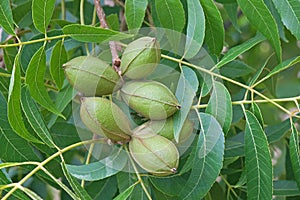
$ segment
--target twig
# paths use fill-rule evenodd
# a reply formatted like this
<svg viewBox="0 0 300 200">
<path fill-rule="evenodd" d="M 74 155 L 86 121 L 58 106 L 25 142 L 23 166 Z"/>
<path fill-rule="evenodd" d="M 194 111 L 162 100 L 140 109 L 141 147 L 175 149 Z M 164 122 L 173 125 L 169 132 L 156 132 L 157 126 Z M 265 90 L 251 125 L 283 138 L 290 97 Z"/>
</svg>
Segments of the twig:
<svg viewBox="0 0 300 200">
<path fill-rule="evenodd" d="M 115 71 L 120 75 L 121 75 L 120 67 L 121 61 L 118 55 L 117 49 L 117 45 L 116 42 L 112 41 L 110 41 L 109 44 L 112 56 L 112 64 Z M 107 23 L 106 21 L 106 17 L 102 7 L 99 0 L 94 0 L 94 2 L 97 13 L 100 23 L 100 27 L 107 29 L 109 28 Z"/>
</svg>

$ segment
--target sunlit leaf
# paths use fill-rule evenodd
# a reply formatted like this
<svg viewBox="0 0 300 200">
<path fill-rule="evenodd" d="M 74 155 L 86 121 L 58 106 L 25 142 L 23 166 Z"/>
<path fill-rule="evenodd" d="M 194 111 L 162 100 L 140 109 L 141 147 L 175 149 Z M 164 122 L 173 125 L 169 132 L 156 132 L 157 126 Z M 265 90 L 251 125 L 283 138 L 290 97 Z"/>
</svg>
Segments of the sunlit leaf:
<svg viewBox="0 0 300 200">
<path fill-rule="evenodd" d="M 46 31 L 52 17 L 55 5 L 55 0 L 33 0 L 32 3 L 32 17 L 35 27 L 42 33 L 46 33 Z"/>
<path fill-rule="evenodd" d="M 126 0 L 125 3 L 125 14 L 126 20 L 128 27 L 129 30 L 136 29 L 140 28 L 143 22 L 145 16 L 145 12 L 148 4 L 148 0 Z"/>
<path fill-rule="evenodd" d="M 12 35 L 15 35 L 14 28 L 14 22 L 12 12 L 10 5 L 10 0 L 1 0 L 0 3 L 0 26 L 8 33 Z"/>
<path fill-rule="evenodd" d="M 259 122 L 251 112 L 247 111 L 245 113 L 246 118 L 245 139 L 245 162 L 247 178 L 247 195 L 248 199 L 272 199 L 272 191 L 273 183 L 272 181 L 273 177 L 272 164 L 267 138 Z"/>
</svg>

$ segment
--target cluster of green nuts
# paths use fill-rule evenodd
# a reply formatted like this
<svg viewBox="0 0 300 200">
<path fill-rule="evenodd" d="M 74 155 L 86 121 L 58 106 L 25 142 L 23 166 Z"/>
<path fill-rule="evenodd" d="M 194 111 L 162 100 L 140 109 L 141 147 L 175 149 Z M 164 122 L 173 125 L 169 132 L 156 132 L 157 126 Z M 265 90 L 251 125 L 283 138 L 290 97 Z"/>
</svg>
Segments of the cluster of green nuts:
<svg viewBox="0 0 300 200">
<path fill-rule="evenodd" d="M 173 120 L 172 115 L 181 107 L 173 93 L 163 84 L 155 81 L 145 80 L 143 79 L 154 71 L 160 60 L 161 54 L 158 42 L 155 38 L 147 37 L 143 37 L 128 44 L 121 58 L 121 76 L 108 64 L 98 58 L 89 56 L 83 56 L 72 59 L 63 66 L 69 83 L 77 90 L 84 95 L 81 99 L 80 116 L 82 121 L 89 130 L 96 134 L 106 137 L 115 143 L 129 143 L 129 150 L 132 157 L 139 166 L 153 175 L 161 176 L 165 176 L 176 172 L 179 160 L 179 153 L 176 146 L 172 141 L 174 138 Z M 133 110 L 143 117 L 150 120 L 133 129 L 129 120 L 125 113 L 114 103 L 102 95 L 109 95 L 118 91 L 123 101 Z M 180 141 L 185 139 L 192 133 L 193 123 L 187 120 L 184 125 L 181 132 Z"/>
</svg>

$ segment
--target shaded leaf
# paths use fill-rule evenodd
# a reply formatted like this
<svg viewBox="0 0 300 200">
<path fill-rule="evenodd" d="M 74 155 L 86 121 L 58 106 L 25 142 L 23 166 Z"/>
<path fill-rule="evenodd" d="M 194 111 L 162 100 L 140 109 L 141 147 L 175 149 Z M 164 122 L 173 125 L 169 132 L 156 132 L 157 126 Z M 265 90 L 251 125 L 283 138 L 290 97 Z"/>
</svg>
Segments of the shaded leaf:
<svg viewBox="0 0 300 200">
<path fill-rule="evenodd" d="M 63 117 L 60 113 L 56 108 L 48 94 L 46 87 L 44 85 L 44 76 L 46 69 L 46 56 L 44 48 L 44 46 L 42 46 L 33 56 L 30 62 L 27 70 L 25 79 L 29 89 L 31 95 L 33 99 L 48 110 L 58 115 Z"/>
<path fill-rule="evenodd" d="M 234 3 L 227 3 L 223 5 L 225 10 L 226 10 L 226 12 L 234 28 L 239 32 L 241 32 L 241 31 L 238 24 L 238 5 L 235 1 Z"/>
<path fill-rule="evenodd" d="M 248 199 L 272 199 L 272 187 L 273 183 L 272 181 L 273 177 L 271 157 L 266 136 L 261 126 L 255 116 L 251 112 L 247 111 L 245 113 L 246 120 L 245 137 L 245 161 L 247 180 L 247 195 Z"/>
<path fill-rule="evenodd" d="M 72 24 L 73 25 L 68 25 L 63 27 L 63 33 L 70 36 L 72 38 L 79 41 L 86 42 L 91 42 L 100 43 L 104 41 L 119 40 L 120 40 L 132 37 L 132 35 L 127 34 L 108 29 L 107 29 L 96 27 L 86 25 Z"/>
<path fill-rule="evenodd" d="M 15 35 L 14 28 L 14 22 L 12 12 L 10 5 L 10 0 L 1 0 L 0 3 L 0 26 L 8 33 L 12 35 Z"/>
<path fill-rule="evenodd" d="M 199 51 L 202 46 L 204 38 L 205 32 L 205 18 L 203 10 L 199 0 L 189 0 L 188 2 L 187 0 L 188 12 L 188 17 L 187 32 L 186 36 L 185 53 L 184 57 L 187 58 L 191 58 L 195 56 Z"/>
<path fill-rule="evenodd" d="M 20 136 L 29 141 L 35 142 L 38 143 L 42 143 L 30 133 L 28 131 L 25 126 L 22 116 L 21 105 L 20 106 L 21 96 L 21 77 L 19 61 L 19 54 L 18 54 L 15 59 L 14 65 L 11 78 L 10 81 L 9 89 L 8 104 L 8 111 L 7 109 L 8 119 L 9 123 L 14 131 Z"/>
<path fill-rule="evenodd" d="M 31 199 L 36 200 L 43 200 L 38 194 L 31 190 L 25 187 L 23 187 L 23 189 L 24 193 L 28 195 Z"/>
<path fill-rule="evenodd" d="M 89 195 L 83 187 L 82 189 L 82 187 L 74 177 L 72 177 L 68 171 L 64 162 L 61 163 L 62 169 L 64 174 L 71 186 L 76 195 L 81 199 L 86 200 L 92 200 L 92 199 Z"/>
<path fill-rule="evenodd" d="M 144 18 L 146 9 L 148 4 L 148 0 L 126 0 L 125 3 L 125 14 L 126 20 L 128 27 L 129 30 L 141 28 Z"/>
<path fill-rule="evenodd" d="M 105 178 L 107 179 L 92 182 L 85 187 L 88 192 L 93 199 L 94 200 L 113 199 L 113 198 L 117 192 L 117 182 L 115 176 L 111 176 L 113 177 Z"/>
<path fill-rule="evenodd" d="M 225 76 L 231 78 L 235 78 L 245 76 L 256 71 L 254 68 L 241 61 L 237 60 L 234 60 L 227 64 L 226 64 L 220 68 L 220 73 Z"/>
<path fill-rule="evenodd" d="M 50 62 L 50 71 L 51 75 L 57 86 L 59 90 L 62 88 L 64 79 L 64 71 L 62 67 L 62 65 L 68 61 L 68 56 L 66 50 L 62 41 L 58 41 L 53 48 L 51 57 Z"/>
<path fill-rule="evenodd" d="M 273 194 L 277 196 L 284 196 L 288 197 L 289 196 L 293 196 L 300 195 L 300 191 L 298 187 L 297 188 L 297 183 L 295 181 L 287 180 L 278 180 L 273 182 L 274 186 L 274 190 Z"/>
<path fill-rule="evenodd" d="M 204 11 L 206 22 L 205 38 L 205 42 L 208 46 L 211 53 L 216 55 L 217 57 L 220 54 L 223 48 L 224 37 L 225 37 L 223 22 L 221 15 L 218 9 L 212 0 L 200 0 L 202 6 Z"/>
<path fill-rule="evenodd" d="M 119 19 L 117 14 L 111 14 L 107 16 L 106 19 L 108 25 L 110 29 L 117 31 L 121 30 L 120 29 L 120 26 Z"/>
<path fill-rule="evenodd" d="M 299 1 L 297 0 L 273 0 L 273 2 L 275 5 L 281 17 L 281 19 L 284 24 L 299 41 L 300 39 L 300 14 Z"/>
<path fill-rule="evenodd" d="M 179 0 L 155 0 L 155 6 L 157 15 L 161 25 L 165 28 L 180 32 L 183 30 L 185 23 L 185 13 L 182 4 Z"/>
<path fill-rule="evenodd" d="M 264 40 L 266 39 L 260 34 L 257 34 L 256 36 L 250 39 L 245 42 L 230 49 L 224 56 L 221 60 L 221 61 L 216 64 L 216 67 L 219 68 L 230 62 L 236 58 L 240 55 L 253 47 Z"/>
<path fill-rule="evenodd" d="M 221 127 L 217 121 L 214 117 L 208 114 L 202 113 L 198 113 L 199 118 L 201 126 L 201 130 L 196 148 L 197 148 L 194 159 L 193 165 L 190 176 L 187 182 L 182 189 L 180 196 L 179 194 L 180 199 L 200 199 L 204 197 L 210 189 L 214 183 L 219 174 L 222 167 L 223 162 L 224 144 L 224 135 Z"/>
<path fill-rule="evenodd" d="M 252 25 L 268 39 L 273 47 L 276 53 L 278 60 L 281 61 L 282 57 L 282 52 L 280 40 L 277 25 L 272 15 L 264 3 L 263 0 L 237 0 L 238 3 L 241 9 L 248 19 Z"/>
<path fill-rule="evenodd" d="M 179 104 L 181 105 L 181 109 L 177 112 L 175 113 L 173 118 L 174 120 L 174 137 L 177 142 L 178 142 L 180 136 L 180 132 L 185 121 L 187 117 L 193 102 L 193 100 L 195 96 L 198 89 L 198 85 L 199 85 L 197 77 L 194 71 L 191 69 L 185 66 L 182 67 L 182 72 L 179 79 L 175 95 L 178 100 Z"/>
<path fill-rule="evenodd" d="M 29 123 L 36 133 L 46 145 L 53 148 L 54 144 L 49 131 L 38 108 L 36 104 L 31 97 L 28 89 L 26 86 L 21 89 L 21 103 L 23 111 Z"/>
<path fill-rule="evenodd" d="M 223 129 L 223 131 L 225 134 L 229 131 L 232 120 L 232 114 L 233 114 L 230 94 L 227 89 L 224 85 L 217 81 L 213 81 L 213 90 L 205 112 L 210 114 L 216 118 L 216 119 L 220 124 Z"/>
<path fill-rule="evenodd" d="M 261 111 L 259 107 L 256 103 L 253 102 L 251 105 L 250 111 L 251 109 L 251 111 L 255 116 L 259 122 L 262 127 L 264 126 L 264 122 L 263 117 Z"/>
<path fill-rule="evenodd" d="M 42 33 L 46 33 L 46 31 L 51 20 L 53 13 L 55 5 L 55 0 L 33 0 L 32 3 L 32 16 L 33 22 L 38 31 L 39 31 Z"/>
<path fill-rule="evenodd" d="M 100 180 L 111 176 L 117 173 L 121 170 L 123 169 L 127 162 L 127 155 L 125 151 L 120 148 L 115 147 L 111 155 L 103 159 L 98 162 L 90 163 L 91 164 L 77 166 L 73 165 L 67 165 L 67 168 L 71 175 L 79 179 L 90 181 Z"/>
<path fill-rule="evenodd" d="M 118 196 L 113 199 L 115 200 L 125 200 L 130 196 L 134 189 L 136 185 L 137 184 L 133 184 L 124 191 L 118 195 Z"/>
<path fill-rule="evenodd" d="M 13 19 L 14 19 L 16 24 L 20 27 L 26 27 L 30 26 L 33 22 L 32 17 L 32 1 L 27 1 L 13 8 Z"/>
<path fill-rule="evenodd" d="M 3 50 L 3 54 L 5 66 L 8 72 L 12 72 L 12 68 L 14 64 L 14 60 L 18 52 L 18 49 L 15 47 L 7 47 L 9 48 L 4 48 Z"/>
<path fill-rule="evenodd" d="M 300 156 L 299 145 L 299 141 L 298 132 L 294 123 L 291 123 L 291 127 L 292 131 L 290 137 L 290 142 L 289 146 L 290 150 L 290 157 L 294 174 L 295 179 L 298 185 L 299 190 L 300 188 Z"/>
</svg>

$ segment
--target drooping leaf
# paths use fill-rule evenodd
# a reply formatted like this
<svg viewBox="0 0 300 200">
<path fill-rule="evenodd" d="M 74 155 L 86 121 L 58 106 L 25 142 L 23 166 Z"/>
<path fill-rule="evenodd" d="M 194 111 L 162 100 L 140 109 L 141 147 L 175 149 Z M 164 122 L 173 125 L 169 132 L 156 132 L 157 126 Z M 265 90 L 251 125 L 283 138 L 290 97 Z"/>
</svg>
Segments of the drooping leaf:
<svg viewBox="0 0 300 200">
<path fill-rule="evenodd" d="M 231 102 L 231 98 L 230 94 L 227 89 L 224 85 L 217 81 L 213 81 L 213 89 L 208 105 L 206 109 L 206 113 L 208 113 L 215 117 L 216 119 L 220 124 L 225 134 L 229 131 L 232 120 L 232 114 L 233 114 Z"/>
<path fill-rule="evenodd" d="M 46 33 L 48 26 L 52 17 L 55 5 L 55 0 L 33 0 L 32 3 L 32 16 L 33 22 L 36 28 L 36 29 L 42 33 Z"/>
<path fill-rule="evenodd" d="M 248 19 L 252 25 L 268 39 L 273 47 L 277 56 L 278 60 L 281 61 L 282 57 L 282 52 L 279 34 L 278 31 L 277 25 L 272 15 L 265 4 L 264 4 L 263 0 L 237 0 L 238 3 L 241 9 Z"/>
<path fill-rule="evenodd" d="M 195 96 L 198 89 L 198 85 L 199 85 L 197 77 L 194 71 L 191 69 L 185 66 L 182 67 L 182 72 L 180 76 L 176 91 L 176 96 L 181 106 L 181 109 L 177 112 L 175 114 L 173 118 L 174 120 L 174 137 L 177 142 L 178 142 L 180 136 L 180 132 L 185 121 L 187 117 L 193 102 L 193 100 Z"/>
<path fill-rule="evenodd" d="M 115 147 L 111 155 L 103 159 L 98 162 L 91 163 L 86 165 L 81 165 L 77 166 L 75 165 L 67 165 L 67 168 L 70 174 L 75 177 L 82 180 L 91 181 L 100 180 L 111 176 L 117 173 L 121 170 L 123 169 L 127 162 L 127 155 L 125 151 L 120 148 Z"/>
<path fill-rule="evenodd" d="M 241 32 L 241 31 L 238 24 L 238 5 L 235 1 L 234 3 L 227 3 L 223 5 L 225 10 L 226 10 L 226 12 L 234 28 L 239 32 Z"/>
<path fill-rule="evenodd" d="M 201 131 L 198 140 L 193 164 L 190 176 L 187 182 L 184 186 L 179 196 L 179 199 L 200 199 L 204 197 L 210 189 L 214 183 L 219 174 L 223 164 L 224 142 L 224 134 L 221 127 L 217 121 L 214 117 L 208 114 L 202 113 L 198 113 L 199 118 L 201 126 Z"/>
<path fill-rule="evenodd" d="M 62 65 L 68 61 L 68 56 L 66 50 L 62 41 L 58 41 L 55 45 L 52 51 L 52 53 L 50 61 L 50 72 L 52 77 L 56 84 L 59 90 L 60 89 L 61 89 L 63 85 L 64 77 L 64 72 L 62 66 Z"/>
<path fill-rule="evenodd" d="M 0 148 L 0 157 L 2 161 L 11 162 L 19 162 L 31 160 L 32 161 L 37 161 L 39 160 L 35 153 L 34 154 L 33 148 L 29 145 L 28 141 L 22 138 L 15 133 L 12 129 L 10 125 L 8 120 L 7 103 L 3 96 L 1 92 L 0 93 L 0 139 L 1 143 Z"/>
<path fill-rule="evenodd" d="M 225 55 L 222 59 L 221 61 L 216 64 L 216 67 L 219 68 L 230 62 L 236 58 L 240 55 L 253 47 L 264 40 L 266 39 L 260 34 L 257 34 L 256 36 L 241 44 L 230 49 Z"/>
<path fill-rule="evenodd" d="M 71 186 L 77 196 L 81 199 L 88 200 L 92 200 L 92 199 L 84 188 L 82 188 L 82 187 L 78 182 L 78 180 L 72 176 L 71 176 L 66 167 L 66 165 L 63 161 L 61 164 L 62 168 L 64 174 Z"/>
<path fill-rule="evenodd" d="M 28 89 L 26 86 L 21 88 L 21 103 L 23 111 L 29 123 L 36 133 L 44 143 L 50 147 L 54 148 L 54 144 L 49 131 L 36 104 L 32 98 L 31 97 Z"/>
<path fill-rule="evenodd" d="M 259 122 L 254 115 L 249 111 L 245 112 L 246 119 L 245 138 L 245 163 L 247 179 L 247 195 L 248 199 L 272 199 L 272 193 L 273 181 L 272 183 L 273 175 L 272 164 L 267 138 Z"/>
<path fill-rule="evenodd" d="M 148 4 L 148 0 L 128 0 L 126 1 L 125 2 L 125 14 L 126 20 L 128 27 L 129 30 L 136 29 L 140 28 L 143 22 L 145 14 L 146 9 Z"/>
<path fill-rule="evenodd" d="M 29 89 L 31 95 L 33 99 L 48 110 L 58 115 L 63 117 L 60 113 L 56 108 L 48 94 L 46 87 L 44 85 L 44 76 L 46 69 L 46 56 L 44 48 L 44 46 L 42 46 L 33 56 L 30 62 L 27 70 L 25 79 Z"/>
<path fill-rule="evenodd" d="M 21 104 L 20 106 L 21 96 L 21 75 L 19 61 L 19 54 L 18 54 L 15 59 L 14 65 L 11 78 L 10 81 L 9 89 L 8 102 L 8 111 L 7 109 L 8 119 L 9 123 L 14 131 L 20 136 L 29 141 L 35 142 L 38 143 L 42 143 L 38 139 L 33 136 L 26 128 L 22 117 Z"/>
<path fill-rule="evenodd" d="M 185 52 L 184 57 L 187 58 L 191 58 L 195 56 L 199 51 L 202 46 L 205 34 L 205 18 L 203 10 L 199 0 L 189 0 L 188 2 L 187 0 L 188 10 L 188 18 L 187 31 L 185 48 Z"/>
<path fill-rule="evenodd" d="M 91 42 L 100 43 L 104 41 L 110 41 L 114 40 L 115 41 L 124 39 L 132 37 L 132 35 L 119 32 L 113 30 L 96 27 L 85 25 L 74 24 L 70 25 L 64 26 L 63 31 L 64 34 L 68 35 L 72 38 L 79 41 L 84 42 Z"/>
<path fill-rule="evenodd" d="M 165 28 L 180 32 L 183 30 L 185 23 L 185 13 L 182 4 L 179 0 L 155 0 L 155 6 L 159 21 L 163 28 Z"/>
<path fill-rule="evenodd" d="M 295 179 L 297 183 L 299 190 L 300 188 L 300 156 L 299 143 L 299 139 L 298 132 L 294 123 L 292 123 L 291 126 L 292 132 L 291 132 L 289 148 L 290 146 L 290 157 L 294 174 Z"/>
<path fill-rule="evenodd" d="M 224 30 L 223 21 L 220 13 L 218 9 L 212 0 L 200 0 L 202 6 L 204 11 L 206 23 L 205 38 L 205 42 L 208 46 L 211 53 L 217 56 L 220 54 L 223 48 L 224 38 Z"/>
<path fill-rule="evenodd" d="M 297 0 L 273 0 L 273 2 L 275 5 L 281 17 L 282 21 L 284 24 L 299 41 L 300 39 L 300 16 L 299 1 Z"/>
<path fill-rule="evenodd" d="M 12 35 L 15 35 L 14 28 L 14 22 L 12 12 L 10 5 L 10 0 L 1 0 L 0 3 L 0 26 L 8 33 Z"/>
</svg>

